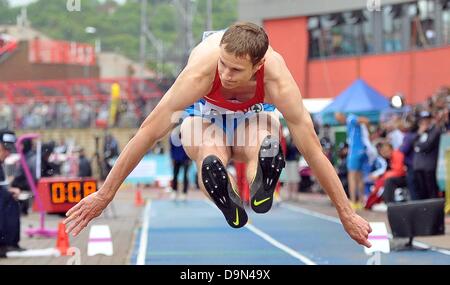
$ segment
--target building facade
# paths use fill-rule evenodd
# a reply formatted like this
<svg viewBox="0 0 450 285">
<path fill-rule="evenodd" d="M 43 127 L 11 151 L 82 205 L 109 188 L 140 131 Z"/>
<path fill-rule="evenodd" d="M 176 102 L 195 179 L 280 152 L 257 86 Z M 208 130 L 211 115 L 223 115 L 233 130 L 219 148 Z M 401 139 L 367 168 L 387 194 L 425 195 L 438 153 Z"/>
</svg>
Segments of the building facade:
<svg viewBox="0 0 450 285">
<path fill-rule="evenodd" d="M 407 103 L 420 103 L 430 96 L 441 86 L 450 86 L 450 0 L 421 0 L 417 1 L 399 0 L 269 0 L 239 0 L 239 16 L 240 20 L 253 22 L 262 25 L 268 33 L 271 43 L 275 50 L 283 55 L 301 91 L 304 98 L 327 98 L 336 96 L 358 78 L 363 79 L 387 97 L 401 93 L 405 98 Z"/>
</svg>

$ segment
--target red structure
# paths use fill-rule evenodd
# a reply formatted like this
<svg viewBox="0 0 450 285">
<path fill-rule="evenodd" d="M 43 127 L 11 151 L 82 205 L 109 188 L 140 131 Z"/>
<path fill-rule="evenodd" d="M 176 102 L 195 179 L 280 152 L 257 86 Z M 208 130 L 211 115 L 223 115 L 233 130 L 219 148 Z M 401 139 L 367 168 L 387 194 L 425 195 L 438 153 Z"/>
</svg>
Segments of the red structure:
<svg viewBox="0 0 450 285">
<path fill-rule="evenodd" d="M 36 81 L 23 81 L 3 83 L 0 82 L 0 104 L 8 104 L 12 106 L 17 106 L 25 104 L 47 103 L 51 104 L 66 103 L 72 107 L 72 111 L 76 114 L 76 109 L 73 105 L 78 102 L 96 102 L 105 103 L 111 101 L 111 86 L 115 83 L 119 84 L 121 88 L 121 100 L 137 105 L 141 102 L 153 98 L 159 98 L 163 96 L 163 91 L 152 81 L 143 79 L 129 78 L 112 78 L 110 79 L 84 79 L 62 80 Z M 134 109 L 137 117 L 141 116 L 142 109 L 138 106 Z"/>
<path fill-rule="evenodd" d="M 99 101 L 104 102 L 110 100 L 111 85 L 117 83 L 121 86 L 122 94 L 121 98 L 125 100 L 133 101 L 141 97 L 145 99 L 162 97 L 163 93 L 154 82 L 142 79 L 130 78 L 112 78 L 110 79 L 84 79 L 62 80 L 34 81 L 22 81 L 3 83 L 0 82 L 0 103 L 15 104 L 26 104 L 32 102 L 48 103 L 53 102 L 66 102 L 70 104 L 77 102 Z"/>
<path fill-rule="evenodd" d="M 268 33 L 271 44 L 276 50 L 282 54 L 300 89 L 304 98 L 333 98 L 358 78 L 362 79 L 386 96 L 392 96 L 399 92 L 405 95 L 408 104 L 416 104 L 424 101 L 436 90 L 442 86 L 450 85 L 450 46 L 439 47 L 391 53 L 344 57 L 345 58 L 308 59 L 308 48 L 309 42 L 307 17 L 292 17 L 292 18 L 264 20 L 264 26 Z"/>
<path fill-rule="evenodd" d="M 42 202 L 43 210 L 47 213 L 65 213 L 83 198 L 97 191 L 97 183 L 95 179 L 67 178 L 56 177 L 54 178 L 43 178 L 39 180 L 37 190 L 38 195 Z M 36 202 L 33 205 L 33 210 L 38 211 L 40 210 Z"/>
</svg>

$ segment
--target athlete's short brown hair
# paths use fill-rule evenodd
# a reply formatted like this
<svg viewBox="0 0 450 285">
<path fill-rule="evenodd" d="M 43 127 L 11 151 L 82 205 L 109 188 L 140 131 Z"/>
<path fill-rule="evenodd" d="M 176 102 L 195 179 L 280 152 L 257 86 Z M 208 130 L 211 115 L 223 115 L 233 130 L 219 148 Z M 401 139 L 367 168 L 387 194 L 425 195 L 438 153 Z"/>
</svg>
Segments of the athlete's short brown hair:
<svg viewBox="0 0 450 285">
<path fill-rule="evenodd" d="M 224 45 L 227 52 L 233 54 L 238 57 L 244 57 L 249 56 L 253 65 L 256 65 L 264 56 L 267 51 L 269 44 L 269 39 L 263 28 L 255 24 L 247 22 L 238 22 L 229 27 L 224 34 L 219 45 Z"/>
</svg>

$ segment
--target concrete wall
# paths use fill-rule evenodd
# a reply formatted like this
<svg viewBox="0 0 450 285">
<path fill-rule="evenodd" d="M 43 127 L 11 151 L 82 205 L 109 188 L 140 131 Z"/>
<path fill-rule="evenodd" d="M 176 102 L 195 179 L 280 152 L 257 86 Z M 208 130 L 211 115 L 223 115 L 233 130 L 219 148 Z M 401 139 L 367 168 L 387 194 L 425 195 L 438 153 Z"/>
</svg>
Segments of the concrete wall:
<svg viewBox="0 0 450 285">
<path fill-rule="evenodd" d="M 98 54 L 97 58 L 100 69 L 100 78 L 114 78 L 137 77 L 141 77 L 141 68 L 139 64 L 124 56 L 116 53 L 104 52 Z M 145 68 L 143 75 L 146 78 L 153 78 L 156 76 L 155 72 Z"/>
<path fill-rule="evenodd" d="M 16 132 L 18 136 L 23 134 L 30 133 L 37 133 L 41 135 L 41 140 L 45 142 L 52 140 L 58 143 L 63 139 L 67 142 L 73 140 L 77 146 L 80 146 L 84 148 L 89 158 L 95 154 L 95 137 L 98 136 L 100 137 L 100 148 L 102 149 L 104 142 L 103 138 L 104 134 L 104 129 L 87 128 L 89 129 L 62 129 L 40 130 L 17 130 Z M 127 129 L 113 129 L 107 130 L 118 140 L 121 151 L 123 149 L 130 138 L 134 135 L 137 130 L 135 129 Z"/>
<path fill-rule="evenodd" d="M 100 138 L 99 142 L 101 155 L 103 150 L 105 129 L 88 128 L 86 129 L 62 129 L 40 130 L 15 130 L 18 136 L 29 133 L 36 133 L 41 135 L 41 141 L 46 142 L 53 140 L 58 143 L 63 139 L 67 142 L 73 140 L 76 146 L 84 147 L 87 157 L 92 158 L 95 153 L 95 139 L 96 135 Z M 120 150 L 121 152 L 138 129 L 130 128 L 114 128 L 112 129 L 108 129 L 108 133 L 112 134 L 118 141 Z M 168 134 L 162 141 L 167 151 L 168 148 Z"/>
<path fill-rule="evenodd" d="M 353 10 L 364 8 L 367 8 L 367 0 L 238 0 L 238 11 L 239 19 L 245 21 L 250 21 L 261 25 L 264 20 L 304 16 L 311 15 L 324 14 L 334 12 Z M 412 2 L 411 0 L 379 0 L 382 5 Z"/>
</svg>

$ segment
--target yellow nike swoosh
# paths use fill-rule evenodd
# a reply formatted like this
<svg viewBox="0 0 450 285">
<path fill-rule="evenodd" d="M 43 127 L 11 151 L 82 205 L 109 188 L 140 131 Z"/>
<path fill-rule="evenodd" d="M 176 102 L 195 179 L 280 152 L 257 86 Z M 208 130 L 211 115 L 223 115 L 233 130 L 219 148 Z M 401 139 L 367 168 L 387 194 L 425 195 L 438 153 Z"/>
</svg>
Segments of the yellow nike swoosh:
<svg viewBox="0 0 450 285">
<path fill-rule="evenodd" d="M 235 225 L 238 226 L 239 224 L 239 219 L 238 210 L 236 207 L 236 221 L 232 223 Z"/>
<path fill-rule="evenodd" d="M 267 198 L 263 200 L 260 201 L 254 200 L 254 206 L 258 206 L 271 199 L 270 197 L 268 198 Z"/>
</svg>

